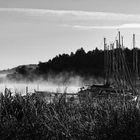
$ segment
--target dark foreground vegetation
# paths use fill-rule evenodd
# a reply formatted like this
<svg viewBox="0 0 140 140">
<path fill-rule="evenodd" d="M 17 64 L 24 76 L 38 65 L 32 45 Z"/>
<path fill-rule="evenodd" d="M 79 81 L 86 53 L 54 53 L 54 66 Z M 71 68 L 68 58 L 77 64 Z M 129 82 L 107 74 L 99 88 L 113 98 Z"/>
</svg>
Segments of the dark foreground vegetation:
<svg viewBox="0 0 140 140">
<path fill-rule="evenodd" d="M 28 95 L 22 96 L 18 94 L 12 96 L 10 91 L 6 90 L 4 94 L 1 94 L 0 99 L 0 139 L 3 140 L 51 140 L 49 139 L 58 140 L 82 140 L 86 139 L 93 140 L 133 140 L 140 139 L 140 111 L 136 107 L 134 103 L 127 101 L 121 100 L 115 97 L 111 98 L 90 99 L 86 98 L 84 102 L 77 104 L 73 102 L 66 102 L 68 103 L 63 102 L 62 98 L 53 103 L 48 103 L 42 98 L 38 95 Z"/>
<path fill-rule="evenodd" d="M 44 78 L 44 80 L 48 79 L 48 76 L 52 75 L 52 80 L 53 78 L 53 76 L 60 75 L 61 78 L 62 74 L 64 78 L 64 74 L 66 78 L 77 75 L 86 77 L 91 76 L 100 77 L 104 77 L 105 70 L 104 67 L 104 51 L 102 50 L 97 49 L 97 48 L 94 50 L 86 52 L 85 51 L 83 48 L 79 49 L 74 53 L 69 54 L 65 54 L 59 55 L 55 57 L 47 62 L 40 62 L 38 63 L 40 64 L 36 65 L 19 66 L 14 70 L 16 71 L 11 74 L 7 76 L 10 80 L 14 79 L 15 80 L 24 80 L 22 79 L 31 80 L 31 81 L 38 78 L 39 76 Z M 130 70 L 132 70 L 133 66 L 133 50 L 131 50 L 127 48 L 125 48 L 124 51 L 126 62 Z M 140 50 L 138 49 L 137 48 L 138 56 L 138 61 L 140 58 Z M 140 69 L 140 65 L 138 65 L 139 70 Z M 114 50 L 117 51 L 117 50 L 118 49 Z"/>
</svg>

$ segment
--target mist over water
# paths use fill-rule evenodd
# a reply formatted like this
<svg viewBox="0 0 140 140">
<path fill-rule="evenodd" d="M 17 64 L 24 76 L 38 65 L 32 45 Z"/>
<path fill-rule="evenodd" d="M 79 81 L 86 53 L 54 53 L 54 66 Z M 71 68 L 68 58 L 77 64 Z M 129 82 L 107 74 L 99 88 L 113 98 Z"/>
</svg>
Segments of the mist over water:
<svg viewBox="0 0 140 140">
<path fill-rule="evenodd" d="M 4 92 L 5 88 L 9 88 L 12 93 L 18 93 L 25 94 L 28 90 L 28 92 L 32 93 L 36 90 L 37 91 L 45 91 L 54 92 L 65 93 L 63 92 L 72 93 L 77 93 L 80 89 L 82 87 L 86 85 L 90 85 L 98 83 L 102 83 L 103 79 L 101 78 L 86 77 L 82 77 L 77 75 L 76 76 L 72 76 L 68 77 L 65 75 L 61 75 L 63 74 L 54 77 L 50 76 L 49 75 L 48 80 L 44 80 L 44 78 L 43 77 L 39 78 L 35 78 L 37 79 L 31 82 L 28 81 L 28 82 L 24 80 L 23 82 L 22 80 L 18 81 L 19 82 L 13 80 L 11 81 L 6 78 L 6 74 L 0 74 L 0 78 L 3 80 L 0 80 L 0 92 Z"/>
</svg>

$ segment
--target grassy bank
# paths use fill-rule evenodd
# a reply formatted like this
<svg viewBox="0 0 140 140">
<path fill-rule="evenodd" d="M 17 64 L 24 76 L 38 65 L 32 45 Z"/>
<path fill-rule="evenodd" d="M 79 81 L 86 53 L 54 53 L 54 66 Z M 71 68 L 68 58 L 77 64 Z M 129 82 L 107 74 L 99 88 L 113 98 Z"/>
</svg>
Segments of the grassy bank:
<svg viewBox="0 0 140 140">
<path fill-rule="evenodd" d="M 86 139 L 101 140 L 111 140 L 140 139 L 140 112 L 136 107 L 134 103 L 126 101 L 121 100 L 117 98 L 110 98 L 106 99 L 104 98 L 91 100 L 89 99 L 81 104 L 69 103 L 65 103 L 62 99 L 54 103 L 48 104 L 41 98 L 37 95 L 34 96 L 30 95 L 22 96 L 18 94 L 12 97 L 10 91 L 6 90 L 5 94 L 1 94 L 0 99 L 0 139 L 3 140 L 9 139 L 12 140 L 40 140 L 53 139 L 61 140 L 65 139 L 70 140 L 82 140 Z"/>
</svg>

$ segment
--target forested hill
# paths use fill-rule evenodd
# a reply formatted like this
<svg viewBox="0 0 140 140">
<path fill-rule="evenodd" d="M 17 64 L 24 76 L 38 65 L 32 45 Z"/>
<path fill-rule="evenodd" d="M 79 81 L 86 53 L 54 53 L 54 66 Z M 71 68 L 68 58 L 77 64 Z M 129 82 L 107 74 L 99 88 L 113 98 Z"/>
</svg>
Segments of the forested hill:
<svg viewBox="0 0 140 140">
<path fill-rule="evenodd" d="M 99 75 L 104 71 L 102 71 L 104 66 L 104 58 L 103 51 L 99 51 L 98 49 L 93 50 L 86 53 L 83 48 L 79 49 L 74 53 L 69 54 L 71 55 L 65 54 L 59 55 L 45 63 L 40 62 L 38 65 L 37 71 L 41 74 L 48 73 L 48 72 L 52 72 L 56 74 L 59 74 L 61 72 L 71 72 L 82 75 L 82 74 L 86 75 L 90 74 Z"/>
<path fill-rule="evenodd" d="M 27 78 L 31 80 L 35 77 L 44 76 L 42 77 L 47 78 L 47 76 L 51 74 L 54 75 L 60 75 L 58 74 L 63 73 L 76 74 L 82 76 L 98 76 L 102 77 L 104 74 L 104 51 L 96 48 L 95 50 L 86 52 L 85 51 L 82 47 L 75 52 L 76 53 L 71 53 L 70 55 L 66 54 L 62 54 L 55 57 L 47 62 L 39 62 L 39 64 L 32 68 L 32 67 L 23 66 L 21 67 L 17 67 L 14 73 L 9 75 L 8 76 L 9 79 L 16 78 L 16 79 Z M 132 67 L 133 50 L 130 50 L 126 48 L 124 51 L 126 57 L 127 63 L 130 66 L 128 67 Z M 138 48 L 138 56 L 139 56 L 138 60 L 140 60 L 140 51 Z"/>
</svg>

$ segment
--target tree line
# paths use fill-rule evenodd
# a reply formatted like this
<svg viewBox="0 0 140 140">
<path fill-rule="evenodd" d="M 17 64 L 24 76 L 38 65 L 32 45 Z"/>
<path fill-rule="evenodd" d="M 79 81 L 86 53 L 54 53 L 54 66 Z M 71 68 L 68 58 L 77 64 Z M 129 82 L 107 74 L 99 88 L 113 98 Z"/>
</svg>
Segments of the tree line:
<svg viewBox="0 0 140 140">
<path fill-rule="evenodd" d="M 105 72 L 104 67 L 104 50 L 100 50 L 97 48 L 94 49 L 94 50 L 86 52 L 85 51 L 83 48 L 77 49 L 75 53 L 71 52 L 71 54 L 60 54 L 46 62 L 39 62 L 36 67 L 37 68 L 29 68 L 26 66 L 17 67 L 14 74 L 13 74 L 8 77 L 12 76 L 12 78 L 18 74 L 19 75 L 25 77 L 30 77 L 31 79 L 32 75 L 48 77 L 46 76 L 49 74 L 57 75 L 63 72 L 71 73 L 76 74 L 83 76 L 98 76 L 103 77 Z M 133 50 L 131 50 L 127 48 L 125 48 L 124 51 L 125 56 L 127 61 L 126 62 L 131 70 L 132 70 L 133 64 Z M 140 60 L 140 50 L 138 49 L 137 48 L 138 56 L 138 60 Z"/>
</svg>

